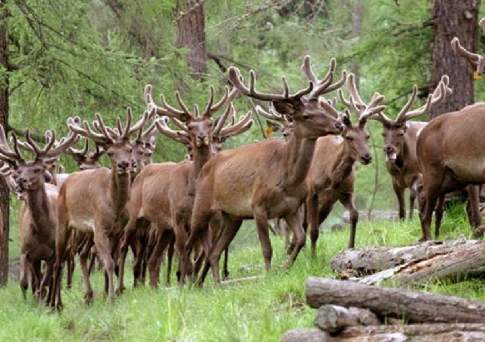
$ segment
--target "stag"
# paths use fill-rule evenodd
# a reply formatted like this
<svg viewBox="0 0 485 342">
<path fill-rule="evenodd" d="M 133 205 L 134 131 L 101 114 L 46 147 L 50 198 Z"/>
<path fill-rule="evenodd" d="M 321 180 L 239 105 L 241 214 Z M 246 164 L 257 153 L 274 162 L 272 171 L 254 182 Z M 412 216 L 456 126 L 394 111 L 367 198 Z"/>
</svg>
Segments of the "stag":
<svg viewBox="0 0 485 342">
<path fill-rule="evenodd" d="M 344 129 L 339 137 L 326 136 L 318 139 L 310 169 L 306 181 L 308 187 L 307 206 L 308 221 L 310 225 L 310 232 L 312 256 L 316 257 L 316 246 L 319 234 L 319 227 L 331 211 L 335 202 L 339 201 L 350 213 L 351 227 L 348 248 L 354 248 L 356 230 L 358 219 L 358 213 L 354 203 L 354 164 L 358 161 L 365 166 L 373 160 L 367 143 L 370 137 L 366 127 L 369 118 L 375 114 L 381 112 L 385 107 L 381 104 L 384 97 L 376 93 L 368 105 L 363 101 L 356 87 L 353 74 L 350 74 L 346 81 L 346 87 L 351 94 L 349 100 L 345 99 L 340 89 L 339 94 L 340 99 L 357 117 L 357 124 L 352 124 L 350 117 L 350 112 L 346 111 L 343 117 Z"/>
<path fill-rule="evenodd" d="M 208 103 L 201 114 L 196 106 L 194 111 L 190 111 L 178 92 L 176 96 L 180 109 L 174 107 L 168 104 L 163 97 L 161 106 L 156 105 L 151 95 L 152 87 L 148 85 L 145 90 L 145 97 L 149 109 L 161 115 L 170 117 L 179 130 L 170 129 L 164 120 L 156 121 L 157 129 L 163 134 L 172 139 L 189 146 L 194 160 L 177 163 L 152 164 L 143 169 L 135 181 L 127 207 L 129 219 L 125 229 L 125 234 L 121 244 L 119 264 L 120 273 L 118 290 L 122 291 L 124 287 L 123 281 L 124 265 L 127 247 L 137 230 L 146 229 L 151 224 L 159 230 L 157 242 L 148 262 L 151 286 L 158 286 L 159 267 L 162 253 L 175 236 L 175 248 L 180 254 L 186 241 L 189 228 L 196 182 L 202 167 L 213 155 L 213 137 L 239 131 L 251 121 L 250 112 L 237 123 L 231 127 L 224 127 L 225 121 L 234 109 L 230 103 L 226 110 L 218 120 L 213 120 L 213 115 L 231 101 L 238 91 L 226 89 L 223 98 L 214 104 L 214 91 L 211 87 Z M 167 281 L 171 272 L 167 272 Z"/>
<path fill-rule="evenodd" d="M 448 75 L 444 75 L 435 90 L 427 99 L 425 105 L 414 110 L 411 109 L 416 99 L 417 91 L 417 87 L 414 86 L 411 96 L 405 105 L 400 110 L 395 119 L 389 118 L 385 113 L 381 112 L 371 118 L 380 122 L 383 126 L 384 150 L 386 163 L 386 167 L 391 176 L 393 189 L 397 197 L 399 208 L 399 219 L 405 219 L 406 215 L 404 193 L 406 189 L 410 189 L 409 219 L 412 219 L 415 200 L 418 194 L 418 187 L 420 178 L 420 174 L 416 154 L 416 144 L 417 138 L 420 132 L 428 123 L 411 120 L 428 112 L 432 106 L 444 100 L 453 91 L 448 87 L 449 81 Z"/>
<path fill-rule="evenodd" d="M 75 124 L 72 119 L 68 123 L 69 128 L 80 135 L 90 139 L 103 148 L 111 161 L 111 169 L 103 167 L 74 173 L 64 182 L 60 189 L 58 202 L 59 208 L 59 219 L 56 234 L 56 259 L 53 294 L 50 298 L 51 305 L 59 309 L 62 307 L 60 280 L 63 262 L 66 256 L 66 245 L 71 229 L 92 233 L 97 254 L 101 260 L 104 268 L 107 281 L 108 300 L 112 301 L 114 297 L 113 275 L 114 267 L 114 254 L 125 218 L 125 204 L 128 199 L 131 181 L 130 173 L 133 162 L 133 145 L 130 140 L 130 136 L 142 128 L 148 117 L 146 113 L 132 126 L 132 111 L 128 108 L 126 125 L 122 125 L 120 119 L 117 120 L 117 130 L 106 127 L 100 114 L 96 114 L 95 130 L 85 121 L 82 126 Z M 83 275 L 86 303 L 92 302 L 93 292 L 86 258 L 80 256 L 80 262 Z"/>
<path fill-rule="evenodd" d="M 443 114 L 432 120 L 420 133 L 417 143 L 417 152 L 418 164 L 422 173 L 423 191 L 422 189 L 423 205 L 421 217 L 422 240 L 430 239 L 430 228 L 433 211 L 439 198 L 438 207 L 442 206 L 444 195 L 448 192 L 461 189 L 467 186 L 473 185 L 477 186 L 485 182 L 485 174 L 483 166 L 485 162 L 485 156 L 482 151 L 485 147 L 485 143 L 481 140 L 481 132 L 482 123 L 485 128 L 485 104 L 478 103 L 454 112 Z M 456 36 L 452 41 L 452 46 L 455 51 L 466 58 L 476 69 L 479 74 L 483 73 L 484 57 L 473 53 L 462 47 Z M 471 212 L 472 216 L 471 222 L 475 229 L 474 233 L 478 235 L 482 233 L 477 228 L 480 224 L 478 205 L 477 187 L 475 190 L 469 191 Z M 485 23 L 483 18 L 479 24 L 483 28 Z"/>
<path fill-rule="evenodd" d="M 237 232 L 243 220 L 254 217 L 267 271 L 271 268 L 272 249 L 269 237 L 268 219 L 283 217 L 293 233 L 294 247 L 289 253 L 288 266 L 293 263 L 305 242 L 305 234 L 299 223 L 297 212 L 306 195 L 305 179 L 312 159 L 317 138 L 323 135 L 341 133 L 342 125 L 328 108 L 320 103 L 318 97 L 338 88 L 344 83 L 346 75 L 333 84 L 336 65 L 335 59 L 331 61 L 329 71 L 321 81 L 311 72 L 310 59 L 307 55 L 304 60 L 304 71 L 309 80 L 308 87 L 291 95 L 286 81 L 283 77 L 284 89 L 283 94 L 272 94 L 259 92 L 255 88 L 255 73 L 251 70 L 249 87 L 244 84 L 238 69 L 232 66 L 229 70 L 229 80 L 242 94 L 259 100 L 272 102 L 275 109 L 294 123 L 293 131 L 288 140 L 268 140 L 221 152 L 209 161 L 204 167 L 200 175 L 196 190 L 190 236 L 186 243 L 182 257 L 182 279 L 191 273 L 190 252 L 197 241 L 207 241 L 209 222 L 221 212 L 224 227 L 221 237 L 213 247 L 207 243 L 203 245 L 215 282 L 220 283 L 218 262 L 222 251 L 227 248 Z"/>
<path fill-rule="evenodd" d="M 12 133 L 12 149 L 8 144 L 4 130 L 0 126 L 0 159 L 9 167 L 11 179 L 15 185 L 15 189 L 22 194 L 23 199 L 20 214 L 21 275 L 20 283 L 24 296 L 28 286 L 28 279 L 30 275 L 32 290 L 40 300 L 43 296 L 45 287 L 49 284 L 53 272 L 55 245 L 55 229 L 57 222 L 57 204 L 58 190 L 56 186 L 46 182 L 47 163 L 55 160 L 68 148 L 78 140 L 77 134 L 71 131 L 68 137 L 55 144 L 55 134 L 49 130 L 46 134 L 46 145 L 41 148 L 32 138 L 28 130 L 26 134 L 26 142 L 19 143 L 16 135 Z M 33 152 L 33 160 L 26 161 L 19 152 L 19 144 L 26 146 Z M 42 275 L 42 262 L 46 263 L 46 272 Z"/>
</svg>

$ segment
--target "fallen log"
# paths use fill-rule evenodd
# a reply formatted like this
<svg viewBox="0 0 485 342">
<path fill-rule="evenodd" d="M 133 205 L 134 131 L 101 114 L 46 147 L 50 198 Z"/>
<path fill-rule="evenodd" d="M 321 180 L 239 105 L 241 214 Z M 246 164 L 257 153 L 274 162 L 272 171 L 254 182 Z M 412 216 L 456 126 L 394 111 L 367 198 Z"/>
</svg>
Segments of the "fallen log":
<svg viewBox="0 0 485 342">
<path fill-rule="evenodd" d="M 331 333 L 335 333 L 340 331 L 347 327 L 354 326 L 380 325 L 381 323 L 377 316 L 369 310 L 360 308 L 352 307 L 348 308 L 336 305 L 324 305 L 319 308 L 315 320 L 315 324 L 322 330 Z"/>
<path fill-rule="evenodd" d="M 385 288 L 361 284 L 349 281 L 342 281 L 322 278 L 310 277 L 306 282 L 306 301 L 313 308 L 317 308 L 327 304 L 331 304 L 349 307 L 358 307 L 370 310 L 380 317 L 390 317 L 404 319 L 412 323 L 485 323 L 485 303 L 454 297 L 396 288 Z"/>
<path fill-rule="evenodd" d="M 485 243 L 478 243 L 480 244 L 465 245 L 447 253 L 441 254 L 437 254 L 427 259 L 415 260 L 409 262 L 359 279 L 358 281 L 365 284 L 374 285 L 380 284 L 386 281 L 391 282 L 396 285 L 403 286 L 433 280 L 441 280 L 449 278 L 459 278 L 471 275 L 483 273 L 485 266 Z"/>
<path fill-rule="evenodd" d="M 317 328 L 309 328 L 305 329 L 296 329 L 290 330 L 284 334 L 281 340 L 283 342 L 329 342 L 334 340 L 329 334 Z"/>
<path fill-rule="evenodd" d="M 422 342 L 461 341 L 485 341 L 485 324 L 414 324 L 412 325 L 391 325 L 369 326 L 359 326 L 347 328 L 340 333 L 335 340 L 348 342 L 361 341 L 418 341 Z"/>
<path fill-rule="evenodd" d="M 414 261 L 428 259 L 438 255 L 444 255 L 452 252 L 460 248 L 466 249 L 478 245 L 485 244 L 485 242 L 478 240 L 470 240 L 461 239 L 450 241 L 428 241 L 416 245 L 400 247 L 377 247 L 361 249 L 349 249 L 336 255 L 331 261 L 331 268 L 343 278 L 359 277 L 368 275 L 408 263 Z"/>
</svg>

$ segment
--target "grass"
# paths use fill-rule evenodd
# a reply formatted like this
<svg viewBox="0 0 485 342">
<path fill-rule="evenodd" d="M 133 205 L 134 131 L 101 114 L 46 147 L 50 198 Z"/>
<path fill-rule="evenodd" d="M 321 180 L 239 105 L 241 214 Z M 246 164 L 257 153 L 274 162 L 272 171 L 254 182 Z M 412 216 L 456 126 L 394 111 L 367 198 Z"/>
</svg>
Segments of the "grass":
<svg viewBox="0 0 485 342">
<path fill-rule="evenodd" d="M 106 305 L 102 289 L 102 278 L 99 271 L 94 278 L 96 297 L 91 307 L 83 305 L 83 291 L 77 268 L 74 288 L 63 292 L 65 308 L 61 314 L 51 312 L 30 298 L 23 300 L 18 285 L 12 281 L 6 288 L 0 290 L 0 341 L 32 341 L 36 340 L 91 341 L 155 341 L 279 341 L 283 333 L 292 328 L 312 326 L 315 312 L 304 304 L 304 281 L 309 275 L 329 277 L 335 276 L 329 267 L 329 260 L 346 246 L 348 231 L 331 232 L 327 230 L 320 236 L 317 260 L 312 259 L 308 248 L 303 250 L 294 266 L 289 271 L 281 268 L 285 258 L 283 244 L 280 238 L 273 236 L 274 270 L 267 274 L 263 271 L 261 254 L 253 224 L 247 222 L 240 233 L 230 256 L 230 271 L 233 278 L 264 274 L 261 280 L 237 283 L 220 288 L 215 287 L 210 279 L 203 289 L 174 287 L 155 290 L 145 287 L 127 290 L 113 305 Z M 357 246 L 392 245 L 402 245 L 412 243 L 418 239 L 420 232 L 418 220 L 402 223 L 385 221 L 363 222 L 358 227 Z M 485 301 L 485 281 L 468 280 L 459 283 L 445 282 L 425 284 L 423 290 Z M 453 210 L 445 219 L 442 236 L 448 239 L 462 236 L 470 237 L 470 230 L 462 217 L 462 209 Z"/>
</svg>

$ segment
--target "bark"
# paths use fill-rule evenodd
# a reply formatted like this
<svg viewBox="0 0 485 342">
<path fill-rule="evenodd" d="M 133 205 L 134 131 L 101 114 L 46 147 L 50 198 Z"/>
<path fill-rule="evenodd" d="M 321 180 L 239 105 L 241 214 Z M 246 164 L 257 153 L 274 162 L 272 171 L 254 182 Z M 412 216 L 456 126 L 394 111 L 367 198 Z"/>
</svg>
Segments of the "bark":
<svg viewBox="0 0 485 342">
<path fill-rule="evenodd" d="M 480 4 L 480 0 L 462 0 L 458 1 L 442 0 L 434 0 L 432 12 L 433 24 L 432 59 L 430 90 L 435 88 L 443 74 L 448 74 L 450 77 L 450 86 L 453 90 L 453 94 L 445 101 L 434 106 L 430 112 L 431 118 L 443 113 L 454 111 L 462 108 L 467 105 L 474 103 L 473 71 L 465 59 L 458 56 L 453 53 L 450 43 L 454 36 L 458 37 L 465 48 L 471 51 L 475 51 L 478 28 L 478 13 Z"/>
<path fill-rule="evenodd" d="M 327 333 L 320 330 L 316 328 L 312 328 L 310 329 L 294 329 L 289 331 L 282 337 L 281 342 L 319 342 L 334 341 L 334 339 Z"/>
<path fill-rule="evenodd" d="M 6 284 L 8 280 L 9 230 L 9 189 L 2 176 L 0 179 L 0 261 L 0 287 Z M 4 70 L 8 70 L 8 46 L 7 23 L 7 17 L 5 1 L 0 1 L 0 64 Z M 0 80 L 0 123 L 4 128 L 8 127 L 9 97 L 9 83 L 8 74 L 5 73 Z"/>
<path fill-rule="evenodd" d="M 485 324 L 417 324 L 413 325 L 387 325 L 362 327 L 353 327 L 345 329 L 342 333 L 337 336 L 339 341 L 418 341 L 420 342 L 435 341 L 439 342 L 444 341 L 481 341 L 485 340 Z"/>
<path fill-rule="evenodd" d="M 451 278 L 458 278 L 469 275 L 479 274 L 483 275 L 485 270 L 485 242 L 469 246 L 465 245 L 449 252 L 450 253 L 437 254 L 429 258 L 413 261 L 360 279 L 359 282 L 367 284 L 379 284 L 385 281 L 388 281 L 401 286 L 405 286 L 432 280 L 441 280 Z"/>
<path fill-rule="evenodd" d="M 354 307 L 347 308 L 345 307 L 334 305 L 324 305 L 318 309 L 318 312 L 315 321 L 316 326 L 322 330 L 331 333 L 335 333 L 352 326 L 357 326 L 380 325 L 381 323 L 379 319 L 375 314 L 368 310 Z"/>
<path fill-rule="evenodd" d="M 430 241 L 411 246 L 395 247 L 376 247 L 361 249 L 347 250 L 334 256 L 331 261 L 331 268 L 343 278 L 359 277 L 368 275 L 418 260 L 429 259 L 437 255 L 447 254 L 459 248 L 467 248 L 482 244 L 484 242 L 477 240 L 463 240 L 445 241 L 446 242 L 435 241 Z"/>
<path fill-rule="evenodd" d="M 453 323 L 457 322 L 466 323 L 485 323 L 485 303 L 454 297 L 396 288 L 384 288 L 360 284 L 349 281 L 343 281 L 311 277 L 306 282 L 306 300 L 311 307 L 318 308 L 323 305 L 331 304 L 349 307 L 357 307 L 370 310 L 380 317 L 386 317 L 404 319 L 412 323 Z"/>
<path fill-rule="evenodd" d="M 203 78 L 207 73 L 207 57 L 205 31 L 204 2 L 203 0 L 177 0 L 177 5 L 176 22 L 177 28 L 176 37 L 176 46 L 179 48 L 187 48 L 189 51 L 187 55 L 187 62 L 195 78 Z"/>
</svg>

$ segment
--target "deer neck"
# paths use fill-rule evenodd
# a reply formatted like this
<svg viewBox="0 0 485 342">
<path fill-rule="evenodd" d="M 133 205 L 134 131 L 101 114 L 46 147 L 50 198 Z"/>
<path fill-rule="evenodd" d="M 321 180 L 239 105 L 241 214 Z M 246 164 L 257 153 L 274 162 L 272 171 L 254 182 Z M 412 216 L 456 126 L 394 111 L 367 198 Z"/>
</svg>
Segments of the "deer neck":
<svg viewBox="0 0 485 342">
<path fill-rule="evenodd" d="M 333 167 L 332 178 L 332 183 L 334 186 L 342 183 L 344 179 L 348 177 L 352 173 L 355 160 L 351 153 L 350 148 L 346 142 L 344 141 L 339 147 L 337 151 L 335 151 L 335 162 Z"/>
<path fill-rule="evenodd" d="M 33 221 L 35 225 L 36 229 L 41 229 L 45 228 L 49 229 L 52 223 L 50 219 L 51 217 L 49 210 L 50 210 L 48 197 L 46 192 L 45 185 L 35 190 L 25 190 L 26 197 L 26 201 L 30 211 Z"/>
<path fill-rule="evenodd" d="M 111 175 L 110 182 L 110 192 L 111 200 L 117 213 L 120 213 L 124 208 L 128 200 L 129 196 L 129 192 L 131 181 L 131 177 L 129 172 L 121 174 L 118 174 L 116 166 L 112 165 Z"/>
<path fill-rule="evenodd" d="M 189 180 L 189 187 L 188 185 L 189 194 L 195 195 L 195 187 L 196 181 L 202 169 L 206 162 L 210 159 L 212 155 L 211 150 L 211 146 L 205 146 L 199 147 L 193 147 L 193 154 L 192 165 L 193 165 L 190 179 Z"/>
<path fill-rule="evenodd" d="M 290 188 L 295 187 L 303 183 L 311 166 L 317 138 L 309 138 L 301 137 L 296 134 L 291 134 L 287 143 L 287 152 L 286 156 L 287 164 L 285 180 L 285 187 Z"/>
</svg>

